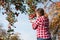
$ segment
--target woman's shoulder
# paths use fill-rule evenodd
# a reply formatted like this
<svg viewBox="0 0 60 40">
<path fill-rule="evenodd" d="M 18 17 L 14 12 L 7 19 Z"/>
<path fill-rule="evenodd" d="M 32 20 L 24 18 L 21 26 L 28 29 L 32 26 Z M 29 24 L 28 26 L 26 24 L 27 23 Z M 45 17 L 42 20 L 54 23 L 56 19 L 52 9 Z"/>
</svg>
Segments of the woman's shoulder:
<svg viewBox="0 0 60 40">
<path fill-rule="evenodd" d="M 37 18 L 37 20 L 41 20 L 40 21 L 44 19 L 44 16 L 41 16 Z"/>
<path fill-rule="evenodd" d="M 40 19 L 45 18 L 45 16 L 41 16 L 38 18 L 42 18 Z"/>
<path fill-rule="evenodd" d="M 36 19 L 39 20 L 48 19 L 48 17 L 47 17 L 44 15 L 45 16 L 41 16 Z"/>
<path fill-rule="evenodd" d="M 44 16 L 42 16 L 38 19 L 45 20 L 49 20 L 49 18 Z"/>
</svg>

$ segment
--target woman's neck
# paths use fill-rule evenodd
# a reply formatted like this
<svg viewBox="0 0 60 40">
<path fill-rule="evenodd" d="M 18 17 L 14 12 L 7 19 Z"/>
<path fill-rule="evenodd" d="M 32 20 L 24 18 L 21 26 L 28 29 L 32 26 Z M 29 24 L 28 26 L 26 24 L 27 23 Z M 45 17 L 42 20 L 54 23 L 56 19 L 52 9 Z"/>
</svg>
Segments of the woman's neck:
<svg viewBox="0 0 60 40">
<path fill-rule="evenodd" d="M 41 16 L 37 16 L 37 18 L 41 17 Z M 42 15 L 43 16 L 43 15 Z"/>
<path fill-rule="evenodd" d="M 40 16 L 37 16 L 38 19 Z"/>
</svg>

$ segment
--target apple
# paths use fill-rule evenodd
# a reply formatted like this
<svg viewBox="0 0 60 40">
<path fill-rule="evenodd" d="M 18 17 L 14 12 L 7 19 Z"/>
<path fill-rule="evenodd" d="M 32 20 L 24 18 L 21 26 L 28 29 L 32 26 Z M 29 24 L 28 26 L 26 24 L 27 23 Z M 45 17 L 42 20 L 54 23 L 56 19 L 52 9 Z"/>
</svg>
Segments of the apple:
<svg viewBox="0 0 60 40">
<path fill-rule="evenodd" d="M 20 10 L 18 9 L 20 8 L 16 7 L 15 6 L 16 10 Z"/>
<path fill-rule="evenodd" d="M 31 13 L 33 14 L 29 14 L 29 18 L 32 19 L 37 16 L 36 15 L 35 13 Z"/>
<path fill-rule="evenodd" d="M 20 13 L 16 13 L 15 11 L 15 15 L 18 16 L 19 14 Z"/>
<path fill-rule="evenodd" d="M 29 1 L 26 3 L 29 5 L 31 5 L 31 2 Z"/>
<path fill-rule="evenodd" d="M 9 24 L 8 28 L 11 29 L 11 26 Z"/>
</svg>

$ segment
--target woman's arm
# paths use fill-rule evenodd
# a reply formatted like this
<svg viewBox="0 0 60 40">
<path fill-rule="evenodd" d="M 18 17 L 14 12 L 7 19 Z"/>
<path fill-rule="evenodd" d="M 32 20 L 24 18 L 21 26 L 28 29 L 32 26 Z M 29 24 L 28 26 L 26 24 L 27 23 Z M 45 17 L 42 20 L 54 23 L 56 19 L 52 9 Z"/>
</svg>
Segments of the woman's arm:
<svg viewBox="0 0 60 40">
<path fill-rule="evenodd" d="M 37 29 L 38 25 L 39 25 L 39 21 L 41 20 L 38 19 L 36 20 L 30 20 L 31 24 L 32 22 L 32 27 L 34 30 Z"/>
</svg>

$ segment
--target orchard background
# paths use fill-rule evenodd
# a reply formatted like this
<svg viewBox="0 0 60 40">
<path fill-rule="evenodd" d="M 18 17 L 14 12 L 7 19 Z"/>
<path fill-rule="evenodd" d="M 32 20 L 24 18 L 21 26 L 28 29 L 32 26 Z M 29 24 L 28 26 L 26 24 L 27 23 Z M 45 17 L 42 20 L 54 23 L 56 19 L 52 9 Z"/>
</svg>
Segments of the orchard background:
<svg viewBox="0 0 60 40">
<path fill-rule="evenodd" d="M 35 9 L 39 8 L 43 8 L 45 11 L 45 16 L 50 18 L 49 19 L 50 26 L 49 26 L 52 37 L 53 40 L 60 40 L 59 38 L 60 36 L 60 0 L 0 0 L 0 40 L 37 40 L 36 37 L 36 33 L 32 28 L 31 24 L 29 20 L 32 19 L 34 20 L 36 17 L 35 13 Z"/>
</svg>

